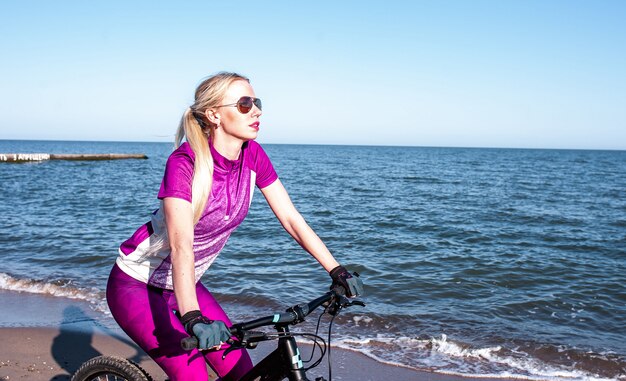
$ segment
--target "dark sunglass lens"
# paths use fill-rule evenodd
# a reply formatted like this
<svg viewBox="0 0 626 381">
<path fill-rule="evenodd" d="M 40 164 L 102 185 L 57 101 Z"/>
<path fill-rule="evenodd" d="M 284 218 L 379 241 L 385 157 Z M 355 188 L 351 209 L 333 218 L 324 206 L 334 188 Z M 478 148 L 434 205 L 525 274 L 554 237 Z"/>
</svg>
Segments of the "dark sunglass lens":
<svg viewBox="0 0 626 381">
<path fill-rule="evenodd" d="M 243 97 L 238 101 L 237 106 L 238 110 L 243 114 L 247 114 L 252 109 L 253 105 L 253 101 L 251 97 Z"/>
<path fill-rule="evenodd" d="M 257 98 L 255 98 L 254 101 L 254 105 L 256 105 L 256 107 L 260 110 L 262 110 L 262 104 L 261 99 Z"/>
</svg>

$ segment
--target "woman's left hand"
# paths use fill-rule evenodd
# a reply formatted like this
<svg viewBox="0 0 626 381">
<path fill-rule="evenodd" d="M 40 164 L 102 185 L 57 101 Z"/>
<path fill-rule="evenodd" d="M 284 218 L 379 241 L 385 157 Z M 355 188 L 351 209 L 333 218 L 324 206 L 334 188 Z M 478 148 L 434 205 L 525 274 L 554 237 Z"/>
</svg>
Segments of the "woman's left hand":
<svg viewBox="0 0 626 381">
<path fill-rule="evenodd" d="M 364 292 L 364 286 L 362 281 L 359 276 L 359 274 L 355 272 L 352 275 L 344 266 L 337 266 L 329 273 L 333 281 L 331 288 L 332 289 L 338 286 L 342 287 L 345 291 L 348 297 L 353 297 L 362 296 Z"/>
</svg>

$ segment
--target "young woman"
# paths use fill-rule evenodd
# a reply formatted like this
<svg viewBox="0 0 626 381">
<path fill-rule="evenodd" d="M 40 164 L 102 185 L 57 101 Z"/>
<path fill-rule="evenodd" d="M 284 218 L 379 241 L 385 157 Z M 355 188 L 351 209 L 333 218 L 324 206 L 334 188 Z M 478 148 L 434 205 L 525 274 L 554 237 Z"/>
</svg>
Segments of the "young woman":
<svg viewBox="0 0 626 381">
<path fill-rule="evenodd" d="M 247 78 L 234 73 L 219 73 L 203 81 L 196 90 L 194 103 L 184 113 L 176 137 L 177 148 L 168 159 L 158 197 L 162 205 L 153 215 L 151 221 L 140 227 L 129 239 L 122 243 L 107 285 L 107 299 L 112 314 L 122 329 L 162 367 L 172 381 L 207 380 L 206 362 L 224 380 L 237 380 L 253 366 L 246 351 L 234 351 L 222 361 L 222 344 L 231 336 L 227 328 L 232 324 L 218 303 L 199 280 L 223 248 L 230 235 L 246 216 L 251 200 L 254 185 L 260 188 L 270 207 L 286 231 L 328 271 L 334 284 L 341 284 L 351 297 L 362 293 L 362 282 L 341 266 L 295 208 L 265 152 L 255 140 L 260 126 L 261 104 Z M 200 349 L 213 349 L 209 351 L 183 351 L 179 341 L 189 335 L 197 336 Z"/>
</svg>

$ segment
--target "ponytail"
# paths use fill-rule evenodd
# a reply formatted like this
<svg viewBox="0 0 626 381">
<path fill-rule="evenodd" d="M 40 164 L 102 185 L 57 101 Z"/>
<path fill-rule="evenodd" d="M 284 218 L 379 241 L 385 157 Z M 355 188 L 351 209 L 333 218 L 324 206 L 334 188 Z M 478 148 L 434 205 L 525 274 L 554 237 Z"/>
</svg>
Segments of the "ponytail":
<svg viewBox="0 0 626 381">
<path fill-rule="evenodd" d="M 195 155 L 193 180 L 192 185 L 192 199 L 193 221 L 194 227 L 199 220 L 206 206 L 211 191 L 214 167 L 213 159 L 211 153 L 208 141 L 212 128 L 202 128 L 200 120 L 199 122 L 190 106 L 185 112 L 181 120 L 176 134 L 175 143 L 177 149 L 182 143 L 184 137 L 192 149 Z"/>
</svg>

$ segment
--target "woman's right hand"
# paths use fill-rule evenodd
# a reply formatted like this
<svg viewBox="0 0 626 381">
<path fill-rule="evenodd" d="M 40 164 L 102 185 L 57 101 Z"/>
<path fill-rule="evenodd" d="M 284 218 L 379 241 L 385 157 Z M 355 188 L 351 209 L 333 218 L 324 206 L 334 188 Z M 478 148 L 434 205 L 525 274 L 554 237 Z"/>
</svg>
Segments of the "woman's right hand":
<svg viewBox="0 0 626 381">
<path fill-rule="evenodd" d="M 193 333 L 198 340 L 198 349 L 214 349 L 219 350 L 222 344 L 230 338 L 231 334 L 229 330 L 223 321 L 212 321 L 208 320 L 207 322 L 200 322 L 194 325 L 192 329 Z"/>
<path fill-rule="evenodd" d="M 200 311 L 196 310 L 187 313 L 181 317 L 181 320 L 187 333 L 194 336 L 198 339 L 198 349 L 215 349 L 219 350 L 222 344 L 230 338 L 231 334 L 225 323 L 222 321 L 214 321 L 209 319 L 202 315 Z"/>
</svg>

